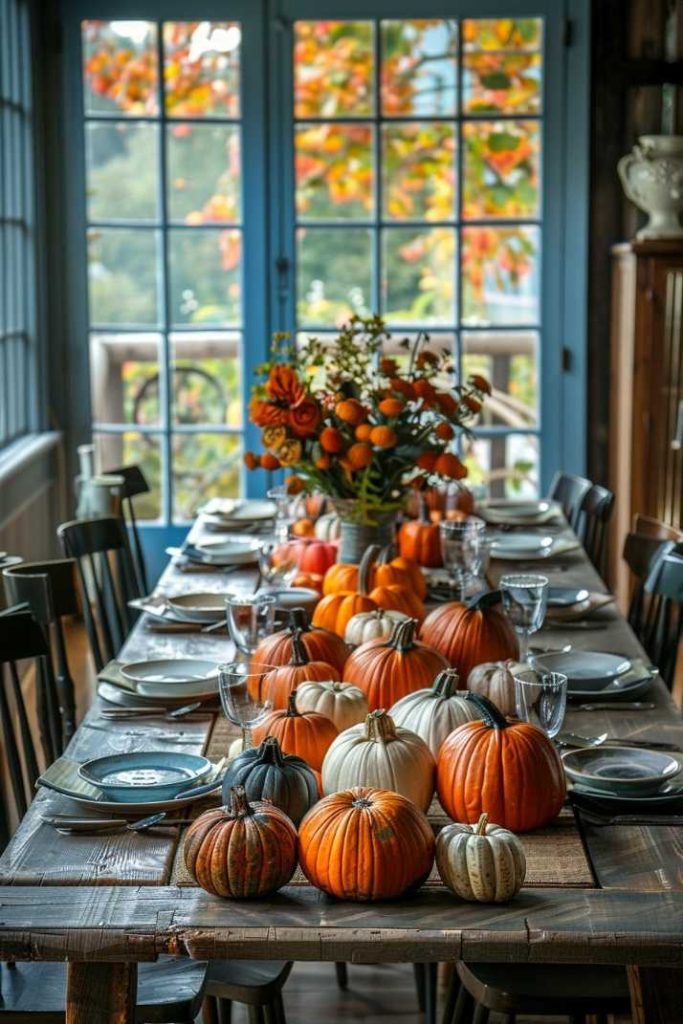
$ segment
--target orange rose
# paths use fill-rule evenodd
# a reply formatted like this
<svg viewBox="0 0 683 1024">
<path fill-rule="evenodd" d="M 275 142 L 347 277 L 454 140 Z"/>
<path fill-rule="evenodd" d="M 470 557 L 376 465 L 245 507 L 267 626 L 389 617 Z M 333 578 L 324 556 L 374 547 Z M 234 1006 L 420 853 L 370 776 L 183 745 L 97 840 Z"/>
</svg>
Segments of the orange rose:
<svg viewBox="0 0 683 1024">
<path fill-rule="evenodd" d="M 440 453 L 432 451 L 427 451 L 422 453 L 417 457 L 416 462 L 417 467 L 422 470 L 429 473 L 433 472 Z"/>
<path fill-rule="evenodd" d="M 317 428 L 321 417 L 320 407 L 316 401 L 309 397 L 302 397 L 293 407 L 288 410 L 289 422 L 292 432 L 299 437 L 309 437 L 315 434 Z"/>
<path fill-rule="evenodd" d="M 276 405 L 270 402 L 266 402 L 259 399 L 252 399 L 249 404 L 249 414 L 251 421 L 260 427 L 279 426 L 286 424 L 288 415 L 288 409 Z"/>
<path fill-rule="evenodd" d="M 451 440 L 454 435 L 454 431 L 450 424 L 441 421 L 436 427 L 435 431 L 436 435 L 440 440 L 447 441 Z"/>
<path fill-rule="evenodd" d="M 291 406 L 300 401 L 304 395 L 304 389 L 295 371 L 289 366 L 285 364 L 277 364 L 271 368 L 266 386 L 267 393 L 270 398 L 284 402 Z"/>
</svg>

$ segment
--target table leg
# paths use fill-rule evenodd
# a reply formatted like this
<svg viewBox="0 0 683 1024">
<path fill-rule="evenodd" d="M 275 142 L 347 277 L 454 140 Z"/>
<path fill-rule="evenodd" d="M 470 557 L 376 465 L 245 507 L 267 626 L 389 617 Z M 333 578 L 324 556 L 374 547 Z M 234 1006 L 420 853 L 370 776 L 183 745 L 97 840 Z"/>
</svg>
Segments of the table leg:
<svg viewBox="0 0 683 1024">
<path fill-rule="evenodd" d="M 683 971 L 670 968 L 656 968 L 629 966 L 627 970 L 628 974 L 633 1024 L 679 1024 L 683 1019 Z"/>
<path fill-rule="evenodd" d="M 133 1024 L 137 989 L 137 963 L 102 963 L 70 962 L 67 968 L 66 1024 Z"/>
</svg>

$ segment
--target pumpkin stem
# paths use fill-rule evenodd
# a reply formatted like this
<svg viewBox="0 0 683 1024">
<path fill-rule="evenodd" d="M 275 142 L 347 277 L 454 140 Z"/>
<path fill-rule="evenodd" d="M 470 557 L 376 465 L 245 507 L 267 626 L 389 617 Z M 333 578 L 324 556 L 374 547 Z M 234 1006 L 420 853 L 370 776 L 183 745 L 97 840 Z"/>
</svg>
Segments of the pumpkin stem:
<svg viewBox="0 0 683 1024">
<path fill-rule="evenodd" d="M 388 545 L 380 550 L 376 562 L 377 565 L 386 565 L 390 563 L 393 557 L 393 545 Z"/>
<path fill-rule="evenodd" d="M 342 688 L 345 684 L 339 681 L 332 681 L 332 689 L 334 693 L 342 692 Z"/>
<path fill-rule="evenodd" d="M 432 693 L 437 697 L 450 697 L 458 690 L 459 674 L 456 668 L 449 668 L 440 672 L 435 679 L 432 686 Z"/>
<path fill-rule="evenodd" d="M 484 724 L 489 728 L 504 729 L 509 727 L 509 724 L 495 704 L 482 694 L 467 691 L 464 699 L 472 701 L 475 705 L 479 713 Z"/>
<path fill-rule="evenodd" d="M 296 706 L 297 689 L 293 689 L 288 696 L 288 700 L 286 712 L 286 717 L 297 717 L 301 715 Z"/>
<path fill-rule="evenodd" d="M 386 646 L 390 647 L 401 653 L 405 653 L 411 650 L 415 645 L 415 631 L 419 621 L 413 617 L 397 622 L 394 627 Z"/>
<path fill-rule="evenodd" d="M 352 806 L 359 808 L 367 808 L 372 806 L 372 803 L 368 797 L 362 796 L 352 801 Z"/>
<path fill-rule="evenodd" d="M 380 550 L 379 545 L 369 545 L 365 551 L 361 559 L 358 570 L 358 591 L 361 595 L 366 596 L 369 590 L 369 576 L 370 570 L 375 561 Z"/>
<path fill-rule="evenodd" d="M 242 818 L 253 814 L 253 810 L 248 801 L 244 785 L 236 785 L 230 788 L 230 813 L 233 818 Z"/>
<path fill-rule="evenodd" d="M 288 628 L 292 633 L 310 631 L 311 628 L 308 614 L 305 608 L 301 607 L 297 607 L 290 610 L 288 618 Z"/>
<path fill-rule="evenodd" d="M 476 835 L 485 836 L 487 831 L 488 813 L 482 813 L 477 824 L 475 833 Z"/>
<path fill-rule="evenodd" d="M 494 606 L 502 602 L 502 592 L 499 590 L 492 590 L 479 593 L 466 602 L 467 608 L 473 610 L 484 610 Z"/>
<path fill-rule="evenodd" d="M 307 653 L 301 638 L 303 631 L 300 629 L 296 629 L 292 637 L 292 653 L 289 664 L 291 666 L 302 666 L 308 664 L 310 660 Z"/>
<path fill-rule="evenodd" d="M 283 760 L 281 748 L 277 738 L 269 735 L 265 738 L 260 747 L 258 753 L 260 763 L 264 763 L 281 765 Z"/>
<path fill-rule="evenodd" d="M 366 721 L 366 735 L 369 740 L 386 744 L 397 738 L 396 728 L 394 722 L 385 709 L 378 709 L 368 714 Z"/>
</svg>

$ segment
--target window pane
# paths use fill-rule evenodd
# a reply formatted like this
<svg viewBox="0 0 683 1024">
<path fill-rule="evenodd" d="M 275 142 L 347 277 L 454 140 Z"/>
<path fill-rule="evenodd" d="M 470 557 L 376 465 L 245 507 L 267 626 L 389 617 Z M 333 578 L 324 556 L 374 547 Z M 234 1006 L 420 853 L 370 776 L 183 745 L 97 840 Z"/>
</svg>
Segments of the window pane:
<svg viewBox="0 0 683 1024">
<path fill-rule="evenodd" d="M 86 114 L 103 113 L 114 113 L 130 115 L 154 115 L 158 113 L 157 92 L 158 87 L 157 32 L 154 23 L 142 21 L 84 21 L 82 25 L 84 86 L 84 104 Z"/>
<path fill-rule="evenodd" d="M 119 334 L 109 332 L 90 335 L 90 370 L 92 417 L 95 422 L 116 424 L 157 425 L 160 421 L 160 393 L 159 360 L 161 337 L 156 334 Z"/>
<path fill-rule="evenodd" d="M 171 220 L 194 224 L 239 221 L 241 212 L 241 184 L 240 129 L 232 125 L 178 124 L 167 128 L 168 211 Z"/>
<path fill-rule="evenodd" d="M 537 19 L 464 20 L 462 30 L 463 34 L 464 108 L 467 113 L 537 113 L 541 107 L 541 71 L 542 21 Z"/>
<path fill-rule="evenodd" d="M 86 143 L 88 214 L 90 220 L 101 220 L 131 219 L 154 220 L 157 215 L 158 178 L 157 163 L 158 126 L 149 124 L 115 121 L 110 123 L 92 122 L 86 125 Z"/>
<path fill-rule="evenodd" d="M 446 220 L 454 218 L 455 200 L 455 133 L 452 125 L 438 122 L 396 123 L 382 125 L 383 197 L 383 213 L 386 218 L 394 220 Z"/>
<path fill-rule="evenodd" d="M 92 229 L 88 234 L 88 263 L 90 319 L 93 324 L 156 324 L 158 320 L 157 271 L 158 261 L 156 232 L 146 229 Z"/>
<path fill-rule="evenodd" d="M 462 230 L 462 281 L 463 323 L 475 325 L 498 324 L 536 324 L 539 316 L 539 261 L 540 233 L 538 228 L 517 226 L 501 228 L 483 227 L 467 227 Z"/>
<path fill-rule="evenodd" d="M 300 324 L 320 324 L 339 325 L 354 313 L 368 315 L 372 306 L 372 235 L 369 230 L 361 228 L 300 228 L 297 232 L 297 274 L 298 318 Z"/>
<path fill-rule="evenodd" d="M 172 381 L 173 423 L 179 424 L 220 424 L 237 428 L 242 425 L 241 372 L 241 336 L 237 333 L 225 333 L 193 331 L 184 333 L 178 332 L 171 335 L 172 357 L 171 377 Z"/>
<path fill-rule="evenodd" d="M 238 117 L 240 110 L 240 54 L 241 32 L 239 25 L 231 22 L 203 22 L 165 22 L 163 30 L 164 54 L 164 89 L 166 114 L 171 117 L 198 118 L 209 116 L 221 116 Z"/>
<path fill-rule="evenodd" d="M 480 331 L 462 333 L 462 369 L 464 378 L 474 374 L 482 374 L 492 385 L 492 394 L 486 401 L 479 423 L 488 426 L 503 426 L 513 428 L 535 427 L 538 423 L 538 334 L 531 331 L 513 331 L 499 332 Z"/>
<path fill-rule="evenodd" d="M 540 125 L 536 121 L 507 121 L 502 122 L 482 121 L 467 122 L 463 125 L 464 145 L 464 185 L 463 218 L 531 218 L 539 216 L 539 167 Z"/>
<path fill-rule="evenodd" d="M 170 308 L 173 322 L 178 324 L 205 323 L 238 324 L 241 320 L 241 234 L 239 230 L 199 229 L 177 229 L 169 231 L 170 271 Z"/>
<path fill-rule="evenodd" d="M 424 325 L 453 323 L 455 319 L 454 293 L 455 273 L 455 232 L 447 227 L 424 230 L 413 228 L 385 229 L 382 240 L 383 262 L 382 292 L 383 311 L 389 321 L 395 323 Z"/>
<path fill-rule="evenodd" d="M 441 116 L 454 114 L 456 110 L 456 95 L 457 21 L 430 19 L 422 20 L 381 21 L 382 62 L 381 76 L 382 86 L 382 111 L 385 116 L 415 115 L 422 116 L 432 115 Z"/>
<path fill-rule="evenodd" d="M 296 118 L 348 116 L 365 116 L 374 112 L 374 80 L 373 23 L 368 21 L 326 21 L 296 21 L 294 31 L 294 110 Z"/>
<path fill-rule="evenodd" d="M 95 444 L 98 464 L 105 470 L 126 465 L 137 465 L 141 468 L 150 487 L 150 492 L 135 497 L 135 513 L 138 520 L 158 520 L 161 516 L 161 454 L 160 439 L 158 435 L 141 434 L 136 432 L 126 432 L 121 434 L 95 434 L 93 438 Z"/>
<path fill-rule="evenodd" d="M 505 435 L 495 438 L 465 438 L 463 445 L 464 460 L 469 469 L 468 486 L 483 487 L 490 497 L 537 497 L 539 492 L 539 438 L 534 435 Z"/>
<path fill-rule="evenodd" d="M 373 129 L 368 125 L 339 124 L 300 124 L 295 131 L 296 205 L 298 217 L 305 220 L 367 218 L 373 215 L 374 208 L 373 191 Z"/>
<path fill-rule="evenodd" d="M 173 435 L 173 511 L 174 519 L 183 521 L 192 518 L 197 508 L 209 498 L 216 496 L 227 498 L 239 496 L 242 458 L 242 441 L 238 436 L 205 433 Z"/>
</svg>

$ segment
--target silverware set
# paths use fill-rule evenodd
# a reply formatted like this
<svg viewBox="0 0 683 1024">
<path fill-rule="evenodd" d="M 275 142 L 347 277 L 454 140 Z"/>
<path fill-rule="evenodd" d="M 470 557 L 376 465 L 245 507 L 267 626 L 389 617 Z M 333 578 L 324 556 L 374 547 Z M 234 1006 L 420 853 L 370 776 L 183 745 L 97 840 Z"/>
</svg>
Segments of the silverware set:
<svg viewBox="0 0 683 1024">
<path fill-rule="evenodd" d="M 189 825 L 194 820 L 187 818 L 168 818 L 168 812 L 160 812 L 132 821 L 122 818 L 105 818 L 97 819 L 64 815 L 43 815 L 41 820 L 63 834 L 78 834 L 89 835 L 102 833 L 123 832 L 142 833 L 157 826 L 170 827 L 183 827 Z"/>
<path fill-rule="evenodd" d="M 618 746 L 641 749 L 648 749 L 666 751 L 681 752 L 683 748 L 671 743 L 650 740 L 645 737 L 641 739 L 623 739 L 616 737 L 610 737 L 606 732 L 596 736 L 586 736 L 569 731 L 562 730 L 556 737 L 556 741 L 561 747 L 595 748 L 603 746 Z"/>
</svg>

